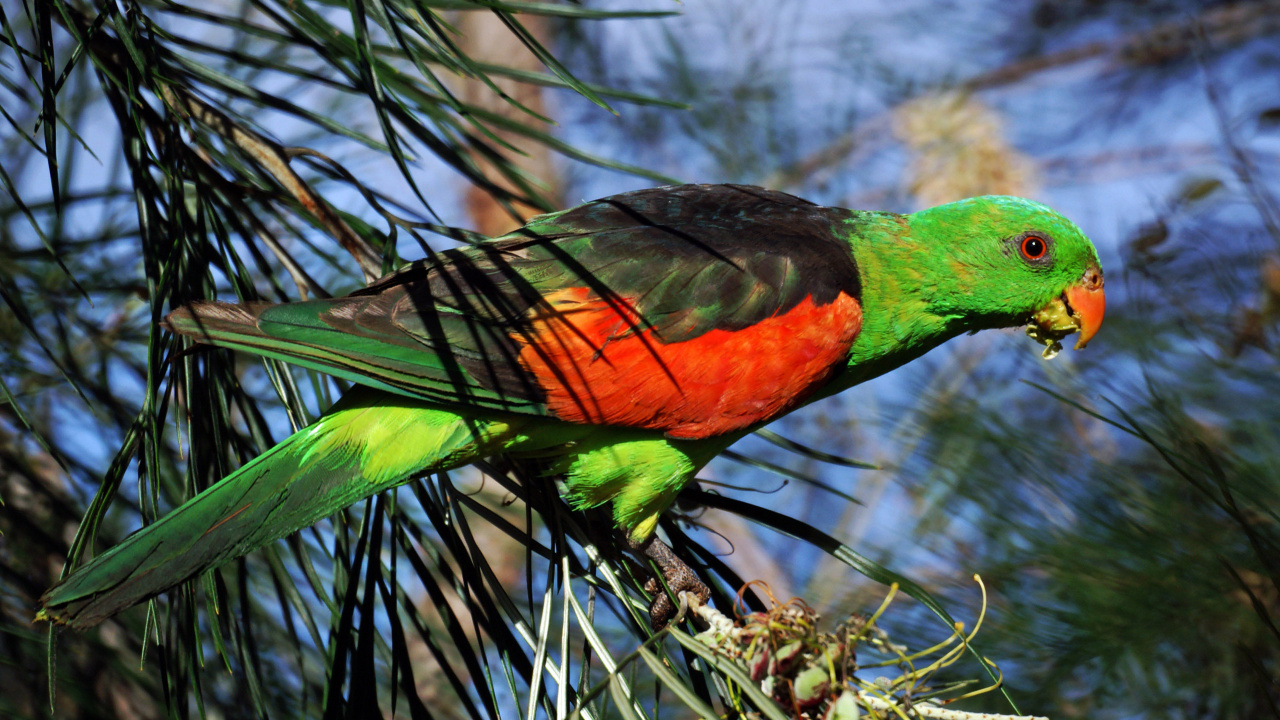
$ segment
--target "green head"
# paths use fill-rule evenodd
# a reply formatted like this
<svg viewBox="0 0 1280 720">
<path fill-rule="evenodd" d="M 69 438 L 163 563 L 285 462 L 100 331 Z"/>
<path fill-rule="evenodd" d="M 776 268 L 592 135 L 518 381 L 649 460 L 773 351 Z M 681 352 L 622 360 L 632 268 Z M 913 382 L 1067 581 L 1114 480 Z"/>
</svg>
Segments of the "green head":
<svg viewBox="0 0 1280 720">
<path fill-rule="evenodd" d="M 854 251 L 863 281 L 864 325 L 852 351 L 851 369 L 869 367 L 871 372 L 855 371 L 849 381 L 860 382 L 963 332 L 1027 324 L 1030 336 L 1049 347 L 1047 358 L 1060 347 L 1060 339 L 1079 331 L 1078 349 L 1083 347 L 1099 329 L 1105 309 L 1102 272 L 1094 246 L 1072 222 L 1042 204 L 1016 197 L 984 196 L 943 205 L 904 216 L 881 213 L 857 213 L 850 219 Z"/>
<path fill-rule="evenodd" d="M 1035 338 L 1051 345 L 1072 332 L 1081 332 L 1077 348 L 1082 348 L 1100 328 L 1105 306 L 1102 272 L 1095 248 L 1075 224 L 1042 204 L 1010 196 L 982 196 L 935 207 L 908 216 L 909 232 L 919 249 L 932 248 L 938 280 L 936 287 L 924 290 L 929 311 L 938 316 L 963 318 L 969 329 L 1011 326 L 1030 323 Z"/>
</svg>

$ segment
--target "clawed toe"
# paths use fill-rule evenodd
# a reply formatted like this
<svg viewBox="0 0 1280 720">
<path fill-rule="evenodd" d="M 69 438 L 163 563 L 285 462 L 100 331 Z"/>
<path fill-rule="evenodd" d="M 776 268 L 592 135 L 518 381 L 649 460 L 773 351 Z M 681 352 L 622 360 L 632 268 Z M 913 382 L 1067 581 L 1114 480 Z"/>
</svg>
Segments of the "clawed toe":
<svg viewBox="0 0 1280 720">
<path fill-rule="evenodd" d="M 644 584 L 644 590 L 653 597 L 650 609 L 651 628 L 656 631 L 665 627 L 677 616 L 679 609 L 678 600 L 684 592 L 693 593 L 702 604 L 707 604 L 711 596 L 710 589 L 687 564 L 682 561 L 669 547 L 655 536 L 640 543 L 627 539 L 628 547 L 640 556 L 654 561 L 662 573 L 661 577 L 652 575 Z"/>
</svg>

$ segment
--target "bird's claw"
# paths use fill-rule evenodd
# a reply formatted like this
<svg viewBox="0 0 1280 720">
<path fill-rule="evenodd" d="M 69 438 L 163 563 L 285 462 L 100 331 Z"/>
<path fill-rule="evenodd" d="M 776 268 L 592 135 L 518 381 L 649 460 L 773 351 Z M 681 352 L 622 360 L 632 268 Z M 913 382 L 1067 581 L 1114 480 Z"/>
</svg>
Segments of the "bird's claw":
<svg viewBox="0 0 1280 720">
<path fill-rule="evenodd" d="M 659 631 L 674 621 L 681 619 L 687 611 L 691 603 L 695 601 L 702 606 L 709 603 L 711 594 L 709 587 L 695 577 L 692 584 L 686 583 L 679 587 L 669 584 L 670 593 L 664 588 L 660 579 L 655 575 L 645 583 L 644 588 L 653 598 L 650 608 L 650 621 L 652 630 Z M 679 605 L 673 602 L 672 595 L 679 599 Z M 694 601 L 689 600 L 690 595 L 694 596 Z"/>
<path fill-rule="evenodd" d="M 669 546 L 655 536 L 651 536 L 640 543 L 627 537 L 626 541 L 630 550 L 643 559 L 652 560 L 661 572 L 661 576 L 653 575 L 644 584 L 643 589 L 654 598 L 650 606 L 650 624 L 654 631 L 661 630 L 677 617 L 684 601 L 680 599 L 681 607 L 672 598 L 681 598 L 683 593 L 688 592 L 694 594 L 702 604 L 707 604 L 711 596 L 710 589 L 684 561 L 679 558 Z"/>
</svg>

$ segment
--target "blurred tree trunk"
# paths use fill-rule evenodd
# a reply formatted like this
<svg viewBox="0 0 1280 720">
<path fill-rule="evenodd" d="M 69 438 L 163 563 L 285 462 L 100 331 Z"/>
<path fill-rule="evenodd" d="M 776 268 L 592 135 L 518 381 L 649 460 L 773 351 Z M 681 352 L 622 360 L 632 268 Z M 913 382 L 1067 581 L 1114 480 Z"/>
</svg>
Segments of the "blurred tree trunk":
<svg viewBox="0 0 1280 720">
<path fill-rule="evenodd" d="M 498 64 L 533 73 L 544 71 L 543 65 L 494 13 L 458 12 L 449 19 L 459 31 L 458 46 L 461 52 L 478 62 Z M 454 91 L 461 102 L 550 132 L 553 128 L 521 109 L 549 118 L 543 87 L 494 76 L 489 84 L 473 78 L 454 77 Z M 488 236 L 498 236 L 520 227 L 524 220 L 542 211 L 520 201 L 506 205 L 483 188 L 466 182 L 463 194 L 471 228 Z M 490 523 L 479 522 L 475 527 L 475 538 L 500 583 L 516 597 L 525 571 L 525 547 Z M 494 135 L 517 150 L 495 147 L 511 164 L 540 183 L 544 198 L 559 206 L 558 178 L 548 148 L 509 131 L 492 127 Z M 416 637 L 410 639 L 410 653 L 415 662 L 416 690 L 427 706 L 435 708 L 459 708 L 448 683 L 443 681 L 441 664 L 430 648 Z M 487 481 L 477 491 L 489 507 L 499 511 L 516 527 L 524 523 L 525 509 L 521 502 L 511 502 L 499 485 Z M 476 643 L 476 625 L 467 599 L 452 593 L 447 596 L 452 616 L 464 619 L 462 627 L 469 641 Z M 514 192 L 519 191 L 479 153 L 473 151 L 473 157 L 489 181 Z M 550 27 L 544 16 L 525 17 L 523 25 L 543 45 L 550 45 Z M 415 602 L 442 631 L 448 620 L 434 609 L 434 600 L 424 592 Z M 466 665 L 450 657 L 451 670 L 456 673 Z M 441 586 L 447 586 L 446 578 L 440 577 Z M 494 92 L 495 85 L 505 97 Z"/>
<path fill-rule="evenodd" d="M 461 13 L 454 19 L 461 36 L 459 42 L 460 50 L 478 61 L 506 65 L 514 69 L 535 72 L 543 71 L 543 65 L 494 13 Z M 503 77 L 493 77 L 491 82 L 516 104 L 496 94 L 490 85 L 474 79 L 462 79 L 456 92 L 462 101 L 514 120 L 522 120 L 548 132 L 555 129 L 520 110 L 521 106 L 538 115 L 549 117 L 544 88 Z M 512 132 L 494 129 L 496 136 L 516 149 L 498 148 L 513 165 L 543 184 L 544 195 L 556 208 L 561 205 L 558 175 L 546 145 L 531 142 Z M 515 202 L 510 210 L 482 188 L 468 183 L 465 199 L 473 228 L 486 235 L 496 236 L 515 229 L 526 219 L 539 213 L 538 208 Z M 524 27 L 543 44 L 549 44 L 550 29 L 546 17 L 533 16 L 524 20 Z M 488 178 L 498 185 L 514 190 L 509 183 L 486 163 L 481 163 Z"/>
</svg>

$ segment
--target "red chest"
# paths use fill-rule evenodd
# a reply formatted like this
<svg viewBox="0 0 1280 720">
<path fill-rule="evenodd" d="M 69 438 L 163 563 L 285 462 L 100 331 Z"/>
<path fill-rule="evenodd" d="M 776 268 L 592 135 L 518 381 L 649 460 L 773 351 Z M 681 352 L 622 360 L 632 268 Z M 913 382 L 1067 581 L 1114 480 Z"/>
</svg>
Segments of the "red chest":
<svg viewBox="0 0 1280 720">
<path fill-rule="evenodd" d="M 796 407 L 843 368 L 861 325 L 861 309 L 856 299 L 844 294 L 821 306 L 807 298 L 788 311 L 739 330 L 712 330 L 690 340 L 667 344 L 637 323 L 638 316 L 625 302 L 607 303 L 583 288 L 574 288 L 547 298 L 558 312 L 533 319 L 532 328 L 519 358 L 544 389 L 548 410 L 557 417 L 572 422 L 629 426 L 661 430 L 671 437 L 698 439 L 740 430 L 777 417 Z"/>
</svg>

